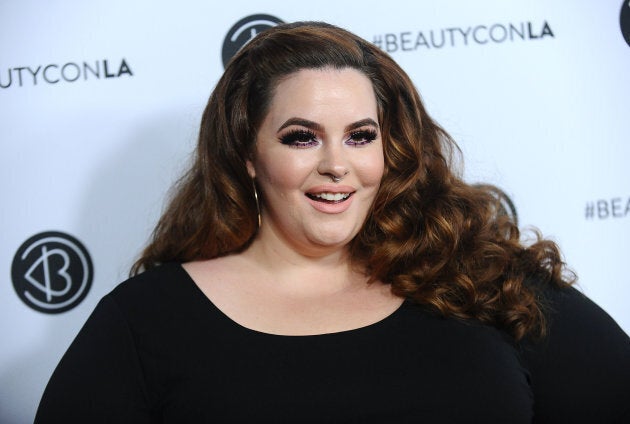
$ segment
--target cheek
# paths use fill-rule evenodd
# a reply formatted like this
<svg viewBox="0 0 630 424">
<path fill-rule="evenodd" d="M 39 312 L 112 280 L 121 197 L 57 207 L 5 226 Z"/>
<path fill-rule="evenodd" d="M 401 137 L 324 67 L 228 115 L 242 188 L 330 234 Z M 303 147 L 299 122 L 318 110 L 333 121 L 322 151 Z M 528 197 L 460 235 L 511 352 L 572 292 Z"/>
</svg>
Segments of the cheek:
<svg viewBox="0 0 630 424">
<path fill-rule="evenodd" d="M 292 189 L 299 188 L 312 170 L 312 166 L 308 161 L 290 154 L 281 154 L 285 152 L 281 152 L 277 154 L 266 155 L 259 160 L 256 167 L 260 182 L 269 184 L 270 188 L 281 189 Z"/>
<path fill-rule="evenodd" d="M 365 158 L 360 164 L 357 164 L 357 173 L 360 175 L 363 185 L 368 186 L 379 186 L 384 173 L 384 159 L 382 154 L 375 154 Z"/>
</svg>

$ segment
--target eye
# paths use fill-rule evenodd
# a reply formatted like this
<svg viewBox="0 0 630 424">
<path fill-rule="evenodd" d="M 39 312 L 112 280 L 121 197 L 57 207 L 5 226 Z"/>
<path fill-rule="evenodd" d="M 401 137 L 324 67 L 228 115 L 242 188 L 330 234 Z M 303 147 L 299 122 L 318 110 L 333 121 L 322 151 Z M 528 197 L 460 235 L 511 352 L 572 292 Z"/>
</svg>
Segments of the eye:
<svg viewBox="0 0 630 424">
<path fill-rule="evenodd" d="M 351 132 L 349 137 L 346 141 L 346 144 L 351 145 L 357 146 L 361 146 L 366 145 L 372 142 L 377 138 L 377 134 L 376 130 L 372 129 L 362 129 L 364 130 L 359 130 Z"/>
<path fill-rule="evenodd" d="M 302 129 L 298 129 L 289 132 L 285 134 L 280 137 L 280 142 L 285 145 L 298 148 L 303 148 L 310 147 L 316 145 L 318 141 L 315 134 L 311 131 Z"/>
</svg>

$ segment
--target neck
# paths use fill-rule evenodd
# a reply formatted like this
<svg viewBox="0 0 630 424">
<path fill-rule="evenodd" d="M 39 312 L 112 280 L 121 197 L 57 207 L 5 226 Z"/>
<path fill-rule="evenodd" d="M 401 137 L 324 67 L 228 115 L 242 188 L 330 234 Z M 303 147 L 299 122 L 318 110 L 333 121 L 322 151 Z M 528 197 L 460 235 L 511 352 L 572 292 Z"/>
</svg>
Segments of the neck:
<svg viewBox="0 0 630 424">
<path fill-rule="evenodd" d="M 268 233 L 264 235 L 260 234 L 243 253 L 243 257 L 252 263 L 266 275 L 276 284 L 286 285 L 299 290 L 325 292 L 335 292 L 352 289 L 358 285 L 364 287 L 367 278 L 361 273 L 353 270 L 346 246 L 332 247 L 325 247 L 315 246 L 309 249 L 297 248 Z"/>
</svg>

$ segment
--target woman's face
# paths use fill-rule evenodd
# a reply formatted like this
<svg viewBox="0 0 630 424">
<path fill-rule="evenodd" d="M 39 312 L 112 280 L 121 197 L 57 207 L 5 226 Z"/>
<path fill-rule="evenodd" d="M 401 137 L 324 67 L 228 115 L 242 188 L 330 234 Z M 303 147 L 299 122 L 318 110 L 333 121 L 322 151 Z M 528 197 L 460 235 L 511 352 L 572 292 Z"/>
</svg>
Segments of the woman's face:
<svg viewBox="0 0 630 424">
<path fill-rule="evenodd" d="M 273 237 L 306 254 L 320 252 L 344 246 L 353 239 L 363 225 L 379 187 L 384 170 L 383 148 L 378 120 L 376 100 L 370 80 L 359 71 L 348 68 L 342 70 L 325 68 L 316 70 L 310 69 L 302 70 L 290 75 L 278 84 L 268 112 L 257 134 L 255 159 L 247 164 L 250 175 L 255 178 L 263 199 L 263 217 L 260 237 Z M 336 183 L 333 177 L 341 179 Z"/>
</svg>

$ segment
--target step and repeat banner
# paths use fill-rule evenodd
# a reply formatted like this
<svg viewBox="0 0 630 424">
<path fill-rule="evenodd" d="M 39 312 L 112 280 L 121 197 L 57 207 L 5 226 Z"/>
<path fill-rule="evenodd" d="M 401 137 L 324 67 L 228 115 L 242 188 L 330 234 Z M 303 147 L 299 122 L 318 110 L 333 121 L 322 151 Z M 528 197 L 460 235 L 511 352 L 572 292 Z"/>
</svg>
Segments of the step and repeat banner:
<svg viewBox="0 0 630 424">
<path fill-rule="evenodd" d="M 282 21 L 322 20 L 350 29 L 392 55 L 413 78 L 430 112 L 458 142 L 464 154 L 466 181 L 497 184 L 509 197 L 508 207 L 523 228 L 535 227 L 560 244 L 567 261 L 579 276 L 579 287 L 613 317 L 628 333 L 630 329 L 630 279 L 626 270 L 630 257 L 630 2 L 618 0 L 509 1 L 493 0 L 378 1 L 260 2 L 235 0 L 227 3 L 204 1 L 69 1 L 3 0 L 0 4 L 0 304 L 0 423 L 27 423 L 33 420 L 38 400 L 55 365 L 100 298 L 124 279 L 155 224 L 170 186 L 185 167 L 194 146 L 202 110 L 228 59 L 255 34 Z"/>
</svg>

